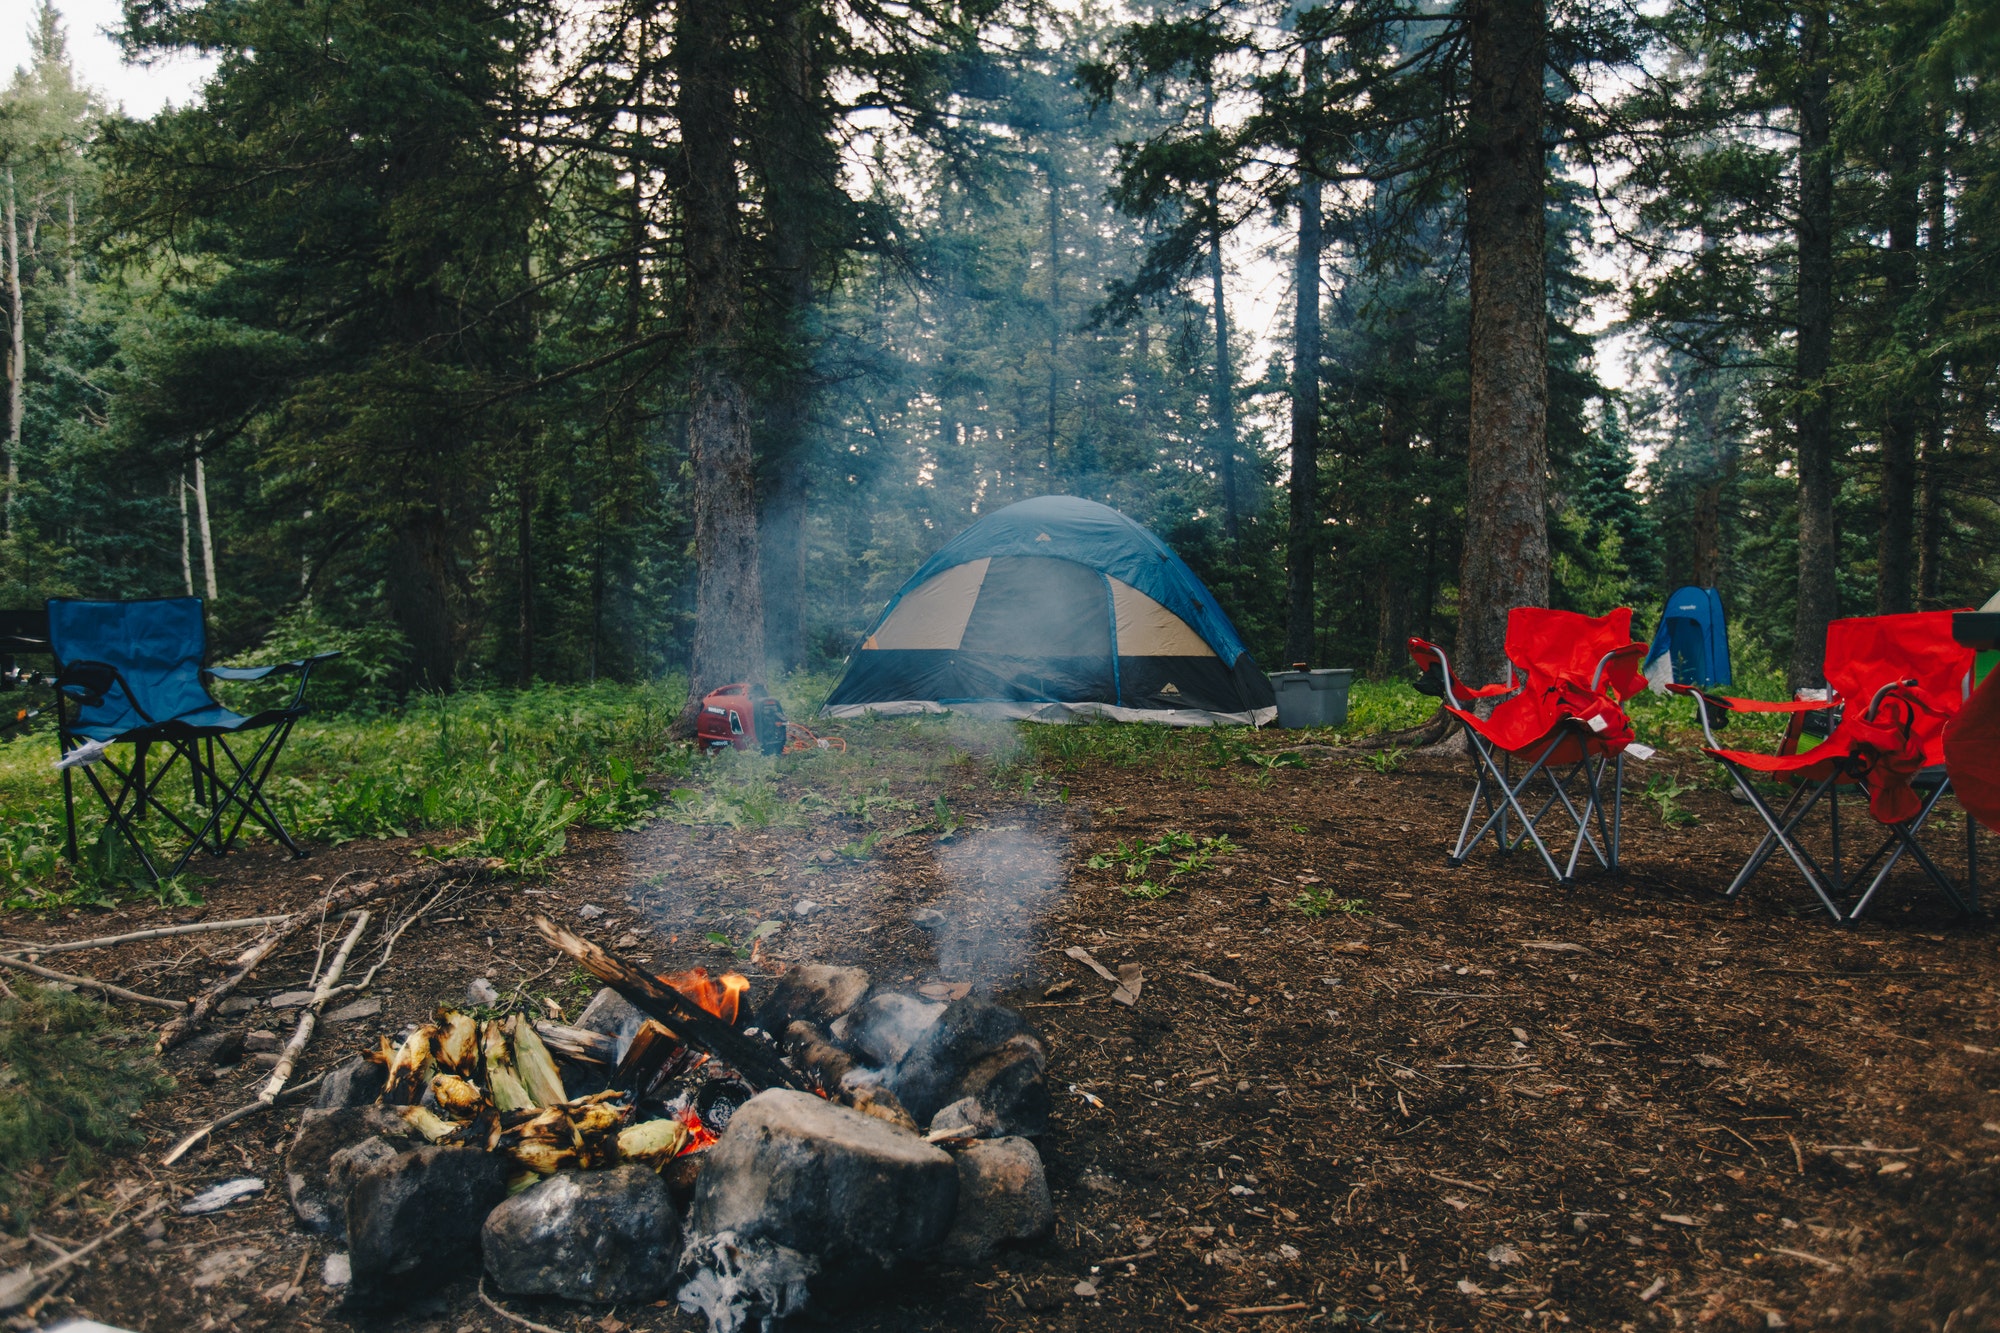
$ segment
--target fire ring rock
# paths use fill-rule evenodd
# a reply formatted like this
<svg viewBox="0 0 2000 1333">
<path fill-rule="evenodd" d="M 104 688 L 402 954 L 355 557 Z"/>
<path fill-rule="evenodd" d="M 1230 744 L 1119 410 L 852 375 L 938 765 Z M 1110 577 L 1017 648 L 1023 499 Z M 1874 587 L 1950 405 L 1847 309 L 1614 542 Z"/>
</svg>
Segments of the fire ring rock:
<svg viewBox="0 0 2000 1333">
<path fill-rule="evenodd" d="M 939 1110 L 966 1097 L 976 1097 L 1001 1133 L 1037 1136 L 1046 1132 L 1049 1102 L 1044 1075 L 1046 1053 L 1019 1013 L 980 997 L 969 997 L 953 1002 L 913 1043 L 894 1071 L 891 1087 L 919 1124 L 929 1124 Z"/>
<path fill-rule="evenodd" d="M 796 1303 L 796 1289 L 806 1277 L 816 1299 L 859 1295 L 901 1261 L 929 1253 L 951 1227 L 958 1191 L 959 1173 L 950 1156 L 906 1131 L 812 1095 L 776 1089 L 762 1092 L 738 1109 L 720 1140 L 707 1151 L 690 1214 L 683 1304 L 708 1314 L 713 1328 L 728 1329 Z M 772 1264 L 781 1252 L 789 1252 L 796 1262 Z"/>
<path fill-rule="evenodd" d="M 544 1295 L 591 1302 L 645 1301 L 661 1296 L 674 1279 L 680 1227 L 667 1184 L 650 1168 L 629 1164 L 612 1170 L 558 1173 L 503 1202 L 488 1214 L 481 1235 L 485 1271 L 500 1289 L 512 1295 Z"/>
<path fill-rule="evenodd" d="M 506 1196 L 506 1169 L 500 1156 L 469 1148 L 422 1146 L 370 1166 L 355 1181 L 345 1209 L 352 1278 L 344 1302 L 350 1310 L 382 1306 L 414 1292 L 436 1289 L 437 1284 L 477 1257 L 482 1224 L 488 1212 Z"/>
<path fill-rule="evenodd" d="M 1043 1164 L 1035 1147 L 1026 1138 L 1008 1137 L 973 1143 L 959 1152 L 956 1161 L 959 1183 L 958 1205 L 952 1229 L 938 1251 L 944 1262 L 971 1267 L 986 1264 L 1003 1244 L 1037 1241 L 1053 1231 L 1054 1215 Z"/>
<path fill-rule="evenodd" d="M 306 1110 L 284 1160 L 286 1188 L 295 1213 L 309 1231 L 338 1238 L 344 1233 L 345 1192 L 352 1185 L 351 1176 L 337 1168 L 356 1146 L 372 1139 L 391 1155 L 410 1145 L 411 1133 L 399 1116 L 376 1105 Z"/>
</svg>

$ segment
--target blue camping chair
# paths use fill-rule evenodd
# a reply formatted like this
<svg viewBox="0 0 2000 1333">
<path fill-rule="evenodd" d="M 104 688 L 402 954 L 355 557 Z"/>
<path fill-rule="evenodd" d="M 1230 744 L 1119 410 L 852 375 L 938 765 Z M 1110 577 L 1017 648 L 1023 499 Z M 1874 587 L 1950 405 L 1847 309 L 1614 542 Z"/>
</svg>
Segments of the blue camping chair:
<svg viewBox="0 0 2000 1333">
<path fill-rule="evenodd" d="M 58 726 L 70 860 L 78 860 L 72 774 L 80 768 L 106 808 L 109 820 L 157 881 L 164 877 L 138 834 L 137 824 L 151 811 L 160 815 L 186 839 L 164 874 L 178 874 L 198 849 L 220 857 L 232 846 L 246 820 L 253 819 L 296 856 L 303 856 L 261 791 L 296 721 L 304 714 L 303 699 L 312 669 L 337 652 L 258 668 L 207 667 L 204 604 L 199 598 L 181 597 L 125 602 L 47 601 L 49 650 L 55 659 Z M 205 680 L 257 681 L 288 670 L 299 673 L 298 687 L 288 704 L 245 717 L 215 701 Z M 189 770 L 194 806 L 184 817 L 161 799 L 163 781 L 183 761 Z M 247 760 L 230 745 L 230 738 L 263 733 Z M 108 757 L 106 746 L 133 745 L 130 763 L 122 768 Z M 101 765 L 116 780 L 116 794 L 96 771 Z"/>
</svg>

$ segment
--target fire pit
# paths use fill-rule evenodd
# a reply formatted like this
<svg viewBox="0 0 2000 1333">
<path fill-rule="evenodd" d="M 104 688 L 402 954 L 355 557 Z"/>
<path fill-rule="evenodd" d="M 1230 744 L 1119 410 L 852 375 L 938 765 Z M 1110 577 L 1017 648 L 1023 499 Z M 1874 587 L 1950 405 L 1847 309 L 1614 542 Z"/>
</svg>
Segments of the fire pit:
<svg viewBox="0 0 2000 1333">
<path fill-rule="evenodd" d="M 542 919 L 542 935 L 605 984 L 574 1023 L 446 1011 L 332 1075 L 287 1154 L 287 1189 L 302 1224 L 348 1245 L 347 1306 L 358 1311 L 394 1305 L 433 1285 L 440 1271 L 480 1260 L 485 1279 L 506 1293 L 598 1301 L 652 1300 L 671 1291 L 721 1333 L 797 1312 L 813 1302 L 860 1298 L 901 1263 L 986 1263 L 999 1246 L 1045 1235 L 1054 1220 L 1034 1138 L 1048 1128 L 1043 1044 L 1017 1012 L 971 994 L 945 1003 L 875 986 L 860 969 L 795 964 L 762 981 L 702 968 L 656 976 Z"/>
</svg>

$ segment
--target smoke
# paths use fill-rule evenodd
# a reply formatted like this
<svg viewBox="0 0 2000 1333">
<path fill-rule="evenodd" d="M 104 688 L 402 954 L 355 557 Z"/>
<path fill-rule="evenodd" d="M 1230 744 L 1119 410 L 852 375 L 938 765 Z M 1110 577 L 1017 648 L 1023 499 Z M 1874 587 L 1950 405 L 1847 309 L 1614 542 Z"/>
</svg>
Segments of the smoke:
<svg viewBox="0 0 2000 1333">
<path fill-rule="evenodd" d="M 967 832 L 936 850 L 937 867 L 947 890 L 929 905 L 940 917 L 932 926 L 940 972 L 946 979 L 969 982 L 982 991 L 1000 990 L 1017 978 L 1031 950 L 1038 922 L 1064 884 L 1060 850 L 1050 839 L 1018 826 Z"/>
</svg>

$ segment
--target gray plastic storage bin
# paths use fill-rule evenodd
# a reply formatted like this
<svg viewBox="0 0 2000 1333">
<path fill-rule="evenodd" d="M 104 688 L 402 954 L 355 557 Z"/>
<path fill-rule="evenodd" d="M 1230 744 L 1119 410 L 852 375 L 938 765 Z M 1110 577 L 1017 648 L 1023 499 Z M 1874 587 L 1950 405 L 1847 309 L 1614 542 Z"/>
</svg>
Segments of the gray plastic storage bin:
<svg viewBox="0 0 2000 1333">
<path fill-rule="evenodd" d="M 1348 692 L 1355 673 L 1352 669 L 1321 669 L 1317 670 L 1294 670 L 1270 673 L 1277 700 L 1277 726 L 1284 728 L 1302 728 L 1345 725 L 1348 709 Z"/>
</svg>

